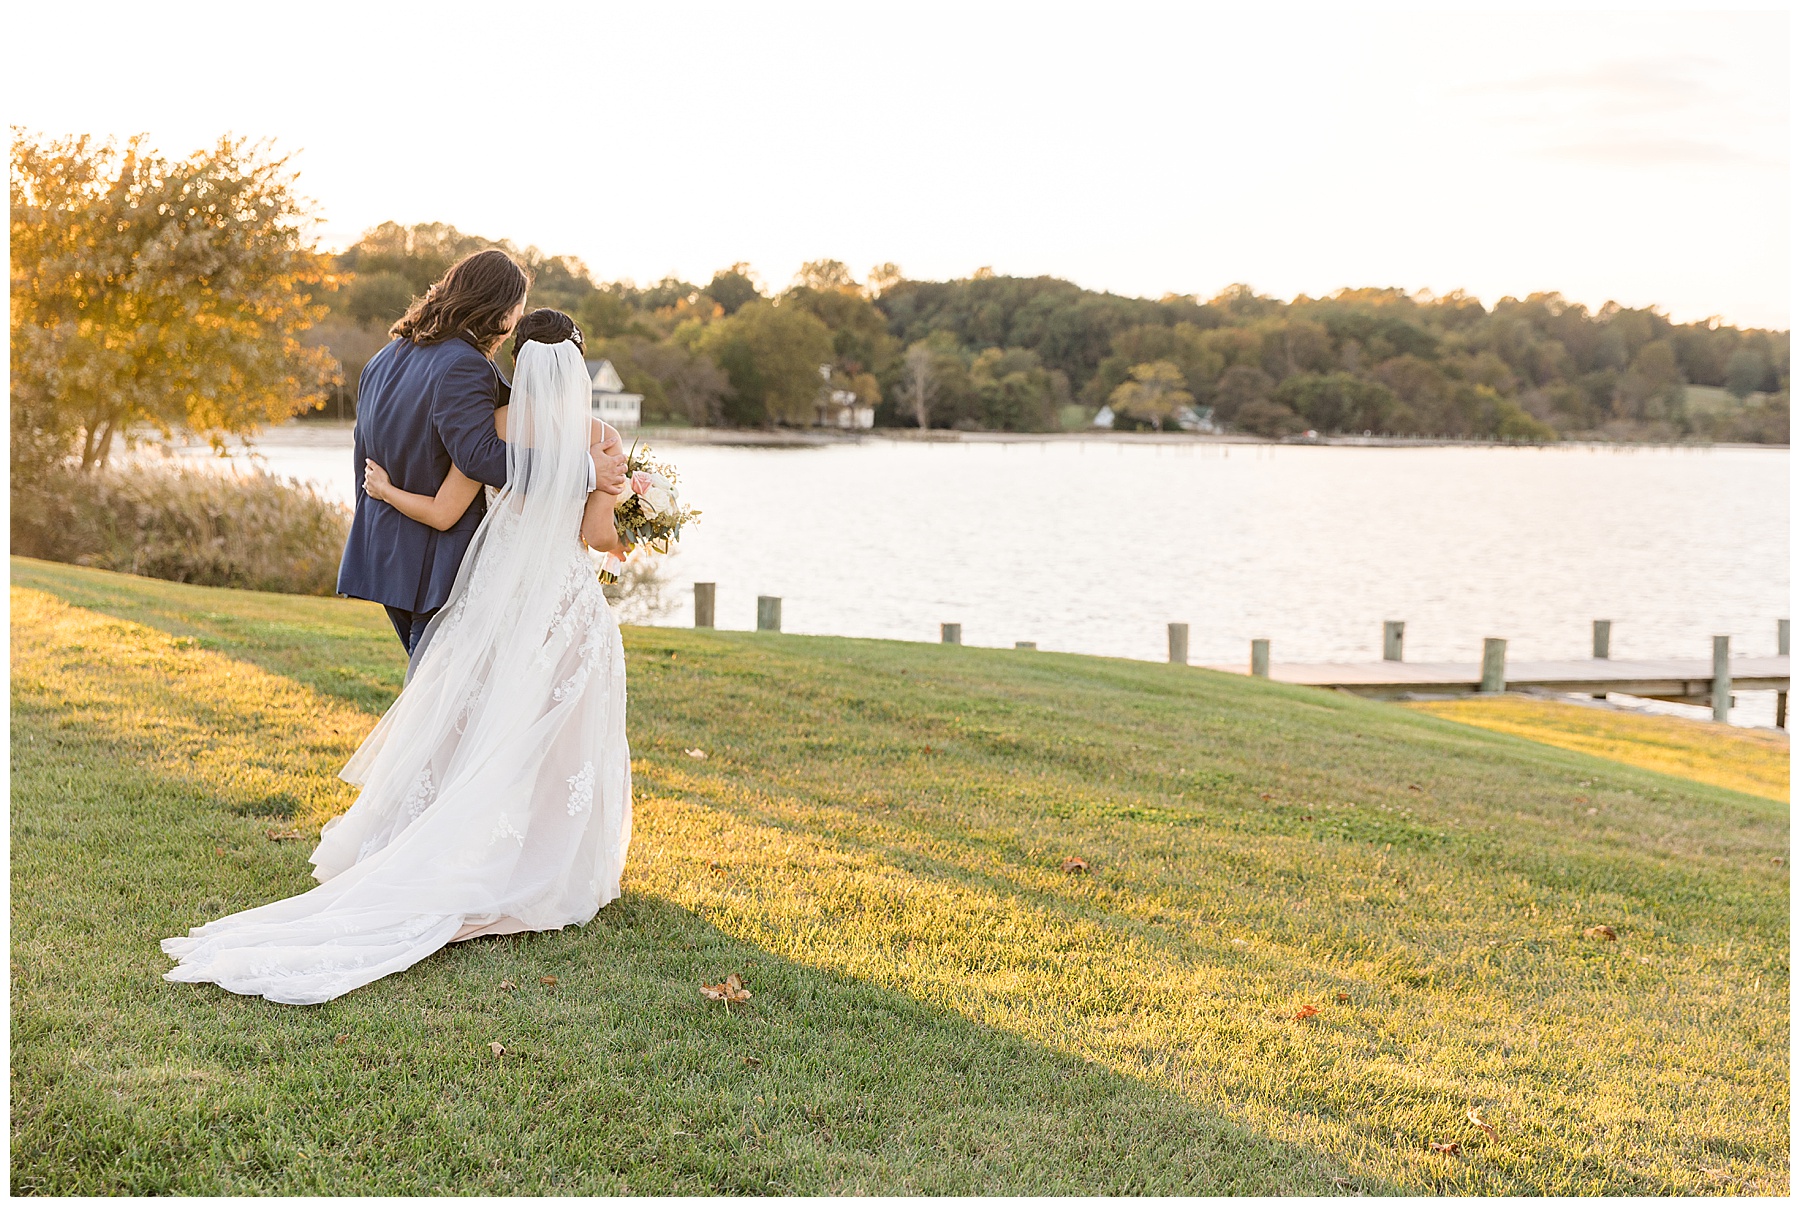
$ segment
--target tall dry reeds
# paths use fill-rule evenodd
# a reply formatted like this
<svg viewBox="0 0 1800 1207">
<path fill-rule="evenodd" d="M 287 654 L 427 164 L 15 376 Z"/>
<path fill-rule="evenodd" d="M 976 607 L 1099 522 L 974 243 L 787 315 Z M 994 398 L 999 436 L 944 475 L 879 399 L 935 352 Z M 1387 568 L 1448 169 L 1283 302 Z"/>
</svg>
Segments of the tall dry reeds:
<svg viewBox="0 0 1800 1207">
<path fill-rule="evenodd" d="M 11 550 L 16 554 L 184 582 L 300 594 L 332 595 L 350 519 L 349 511 L 305 485 L 260 471 L 217 472 L 137 463 L 124 467 L 85 472 L 59 468 L 31 481 L 12 483 Z"/>
</svg>

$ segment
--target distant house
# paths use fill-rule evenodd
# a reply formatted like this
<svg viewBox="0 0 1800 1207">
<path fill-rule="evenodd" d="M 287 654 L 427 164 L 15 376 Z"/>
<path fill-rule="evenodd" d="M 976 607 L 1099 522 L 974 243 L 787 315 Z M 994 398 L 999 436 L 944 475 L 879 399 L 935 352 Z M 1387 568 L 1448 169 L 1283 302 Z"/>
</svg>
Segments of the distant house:
<svg viewBox="0 0 1800 1207">
<path fill-rule="evenodd" d="M 1214 418 L 1213 408 L 1209 406 L 1187 406 L 1177 411 L 1173 417 L 1176 426 L 1185 431 L 1209 434 L 1217 433 L 1219 428 Z"/>
<path fill-rule="evenodd" d="M 871 429 L 874 422 L 874 407 L 859 403 L 855 392 L 846 390 L 829 390 L 817 405 L 818 413 L 817 426 L 851 429 Z"/>
<path fill-rule="evenodd" d="M 821 389 L 816 404 L 817 415 L 816 426 L 849 429 L 873 429 L 875 408 L 859 401 L 854 391 L 831 388 L 829 384 L 832 373 L 832 365 L 820 365 L 821 379 L 826 383 Z"/>
<path fill-rule="evenodd" d="M 626 393 L 622 379 L 609 359 L 584 362 L 591 379 L 591 415 L 620 429 L 637 427 L 641 421 L 642 394 Z"/>
<path fill-rule="evenodd" d="M 1213 408 L 1209 406 L 1185 406 L 1174 412 L 1170 420 L 1170 425 L 1184 431 L 1208 434 L 1216 433 L 1220 430 L 1213 416 Z M 1092 426 L 1101 429 L 1114 429 L 1118 418 L 1108 404 L 1102 407 L 1092 420 Z"/>
</svg>

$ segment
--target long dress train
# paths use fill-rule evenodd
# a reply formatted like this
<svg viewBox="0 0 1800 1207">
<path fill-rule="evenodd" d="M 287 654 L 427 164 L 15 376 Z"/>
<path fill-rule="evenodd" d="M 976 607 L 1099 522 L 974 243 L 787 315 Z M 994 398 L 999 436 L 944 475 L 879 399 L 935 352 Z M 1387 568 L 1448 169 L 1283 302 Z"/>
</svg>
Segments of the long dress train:
<svg viewBox="0 0 1800 1207">
<path fill-rule="evenodd" d="M 340 774 L 363 789 L 350 811 L 327 824 L 311 860 L 321 884 L 307 893 L 222 918 L 161 944 L 180 964 L 164 975 L 171 981 L 214 982 L 231 991 L 291 1004 L 319 1003 L 408 967 L 458 938 L 583 924 L 618 893 L 632 823 L 624 659 L 619 630 L 578 534 L 585 475 L 585 437 L 587 381 L 578 354 L 534 342 L 521 355 L 508 431 L 519 447 L 518 462 L 467 553 L 450 600 L 435 619 L 403 692 Z"/>
</svg>

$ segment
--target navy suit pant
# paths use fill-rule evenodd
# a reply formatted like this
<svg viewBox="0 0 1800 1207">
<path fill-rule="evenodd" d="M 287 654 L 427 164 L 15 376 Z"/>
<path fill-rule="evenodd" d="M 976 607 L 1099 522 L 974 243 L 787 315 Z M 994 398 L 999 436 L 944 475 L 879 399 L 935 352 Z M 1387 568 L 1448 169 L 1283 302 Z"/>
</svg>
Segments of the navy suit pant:
<svg viewBox="0 0 1800 1207">
<path fill-rule="evenodd" d="M 412 612 L 386 605 L 386 611 L 407 653 L 412 655 L 426 628 L 438 609 L 425 612 Z"/>
</svg>

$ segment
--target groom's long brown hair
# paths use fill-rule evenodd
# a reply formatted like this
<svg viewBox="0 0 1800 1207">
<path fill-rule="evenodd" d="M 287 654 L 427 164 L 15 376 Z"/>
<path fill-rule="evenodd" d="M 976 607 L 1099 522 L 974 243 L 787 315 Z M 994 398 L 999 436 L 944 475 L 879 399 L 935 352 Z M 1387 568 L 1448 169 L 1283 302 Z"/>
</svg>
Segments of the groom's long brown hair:
<svg viewBox="0 0 1800 1207">
<path fill-rule="evenodd" d="M 491 354 L 507 333 L 509 313 L 524 299 L 532 280 L 528 271 L 499 248 L 469 254 L 451 267 L 423 296 L 414 300 L 403 317 L 390 328 L 390 336 L 409 339 L 416 344 L 435 344 L 461 335 L 469 339 L 485 354 Z"/>
</svg>

